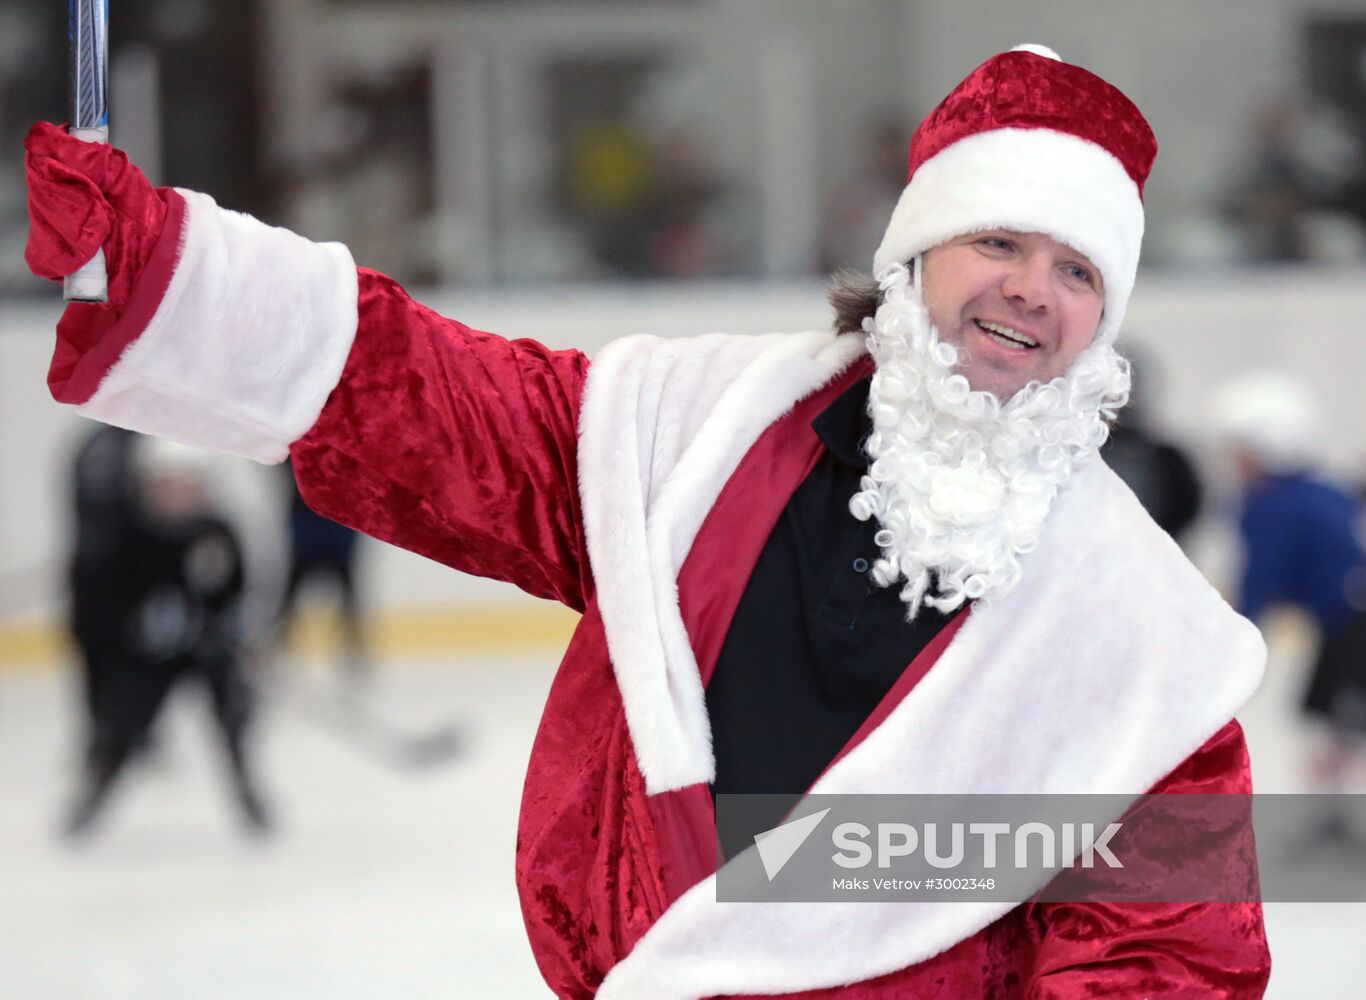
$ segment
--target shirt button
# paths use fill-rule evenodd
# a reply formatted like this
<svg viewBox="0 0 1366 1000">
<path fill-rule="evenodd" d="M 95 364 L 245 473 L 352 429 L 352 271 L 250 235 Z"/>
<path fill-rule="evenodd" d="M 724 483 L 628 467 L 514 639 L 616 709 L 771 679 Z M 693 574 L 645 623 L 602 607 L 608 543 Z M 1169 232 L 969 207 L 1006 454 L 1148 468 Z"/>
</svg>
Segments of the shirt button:
<svg viewBox="0 0 1366 1000">
<path fill-rule="evenodd" d="M 866 573 L 869 569 L 869 563 L 867 559 L 861 557 L 854 559 L 852 566 L 853 570 L 857 573 Z"/>
</svg>

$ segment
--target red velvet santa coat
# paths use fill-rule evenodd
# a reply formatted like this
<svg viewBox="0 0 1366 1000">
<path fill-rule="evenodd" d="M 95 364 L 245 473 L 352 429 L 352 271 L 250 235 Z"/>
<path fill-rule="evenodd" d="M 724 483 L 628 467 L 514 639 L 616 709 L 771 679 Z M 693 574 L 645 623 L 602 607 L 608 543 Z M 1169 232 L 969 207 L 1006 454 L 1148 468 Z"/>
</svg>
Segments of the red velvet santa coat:
<svg viewBox="0 0 1366 1000">
<path fill-rule="evenodd" d="M 1261 996 L 1270 967 L 1258 904 L 718 904 L 715 899 L 710 737 L 702 693 L 738 600 L 770 528 L 821 449 L 809 421 L 869 366 L 859 339 L 826 333 L 615 342 L 595 359 L 476 332 L 416 305 L 387 277 L 354 268 L 343 248 L 313 244 L 186 195 L 120 324 L 65 323 L 49 379 L 55 396 L 93 417 L 269 461 L 291 454 L 304 496 L 324 514 L 465 571 L 502 579 L 584 613 L 551 691 L 528 769 L 518 846 L 517 880 L 535 956 L 558 995 L 646 998 L 776 994 L 863 997 Z M 1040 547 L 1024 561 L 1024 582 L 1009 598 L 958 616 L 915 662 L 812 790 L 818 792 L 1250 792 L 1243 735 L 1231 716 L 1257 686 L 1265 653 L 1254 629 L 1229 610 L 1098 459 L 1081 470 L 1059 497 Z"/>
</svg>

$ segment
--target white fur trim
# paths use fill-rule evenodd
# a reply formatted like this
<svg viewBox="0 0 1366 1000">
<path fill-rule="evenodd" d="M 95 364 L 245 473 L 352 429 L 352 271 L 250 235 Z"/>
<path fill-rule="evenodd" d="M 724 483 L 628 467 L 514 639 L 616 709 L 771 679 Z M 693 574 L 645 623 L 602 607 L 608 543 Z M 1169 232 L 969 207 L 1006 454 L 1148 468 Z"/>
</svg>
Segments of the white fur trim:
<svg viewBox="0 0 1366 1000">
<path fill-rule="evenodd" d="M 730 475 L 761 433 L 797 401 L 831 380 L 865 351 L 862 337 L 813 332 L 742 338 L 713 334 L 679 341 L 642 336 L 613 341 L 593 361 L 585 388 L 580 420 L 579 468 L 586 537 L 612 661 L 636 754 L 648 793 L 654 794 L 714 779 L 714 765 L 709 726 L 698 668 L 678 607 L 677 577 L 701 523 Z"/>
<path fill-rule="evenodd" d="M 968 137 L 952 144 L 921 165 L 903 191 L 874 259 L 875 276 L 891 263 L 905 264 L 918 254 L 965 233 L 997 228 L 1048 234 L 1085 254 L 1102 271 L 1107 305 L 1096 339 L 1109 342 L 1117 334 L 1134 284 L 1144 228 L 1144 212 L 1138 189 L 1118 159 L 1099 145 L 1072 135 L 1045 129 L 997 129 Z"/>
<path fill-rule="evenodd" d="M 1233 612 L 1149 517 L 1114 473 L 1097 460 L 1081 470 L 1060 497 L 1039 548 L 1026 558 L 1024 582 L 1011 595 L 989 607 L 979 607 L 930 672 L 881 726 L 815 784 L 814 793 L 1117 793 L 1136 796 L 1149 789 L 1223 726 L 1254 692 L 1262 673 L 1266 651 L 1256 628 Z M 608 976 L 597 995 L 604 1000 L 641 997 L 680 1000 L 718 995 L 778 994 L 858 982 L 923 962 L 982 929 L 1011 909 L 1011 903 L 889 903 L 719 904 L 714 875 L 683 894 Z"/>
<path fill-rule="evenodd" d="M 341 243 L 317 244 L 284 229 L 270 227 L 249 216 L 221 209 L 206 195 L 181 190 L 187 204 L 180 255 L 169 286 L 152 320 L 106 375 L 93 396 L 77 411 L 94 419 L 184 443 L 234 453 L 268 463 L 284 460 L 289 445 L 310 429 L 339 379 L 357 329 L 357 277 L 352 257 Z"/>
</svg>

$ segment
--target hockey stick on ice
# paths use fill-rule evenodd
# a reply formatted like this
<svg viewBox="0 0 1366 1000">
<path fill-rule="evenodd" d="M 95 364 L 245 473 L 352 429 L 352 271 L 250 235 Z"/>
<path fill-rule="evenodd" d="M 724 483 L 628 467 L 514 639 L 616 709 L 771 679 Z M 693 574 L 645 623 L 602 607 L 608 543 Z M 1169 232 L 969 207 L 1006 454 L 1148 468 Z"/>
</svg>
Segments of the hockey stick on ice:
<svg viewBox="0 0 1366 1000">
<path fill-rule="evenodd" d="M 69 88 L 70 113 L 69 130 L 73 136 L 91 142 L 107 142 L 109 137 L 109 121 L 107 101 L 108 67 L 108 0 L 69 0 L 70 83 Z M 107 302 L 107 281 L 104 253 L 101 247 L 90 260 L 63 280 L 63 294 L 66 301 Z"/>
<path fill-rule="evenodd" d="M 434 767 L 451 762 L 467 749 L 463 729 L 454 722 L 439 723 L 424 729 L 407 728 L 375 712 L 373 708 L 355 696 L 344 697 L 320 689 L 317 685 L 301 680 L 298 672 L 275 664 L 277 682 L 272 686 L 280 701 L 291 715 L 378 763 L 399 770 L 414 770 Z"/>
</svg>

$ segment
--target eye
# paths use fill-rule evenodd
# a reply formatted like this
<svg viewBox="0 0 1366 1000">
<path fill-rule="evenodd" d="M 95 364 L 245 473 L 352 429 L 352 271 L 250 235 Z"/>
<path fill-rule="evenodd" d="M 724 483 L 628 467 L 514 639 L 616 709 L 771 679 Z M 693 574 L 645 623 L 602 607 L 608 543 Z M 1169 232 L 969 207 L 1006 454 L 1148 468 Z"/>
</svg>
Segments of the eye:
<svg viewBox="0 0 1366 1000">
<path fill-rule="evenodd" d="M 1013 243 L 1008 239 L 1004 237 L 993 235 L 988 235 L 979 238 L 978 245 L 992 250 L 1007 251 L 1013 248 Z"/>
<path fill-rule="evenodd" d="M 1095 287 L 1095 281 L 1093 272 L 1088 268 L 1079 264 L 1073 263 L 1064 266 L 1064 271 L 1068 276 L 1081 283 L 1091 287 Z"/>
</svg>

